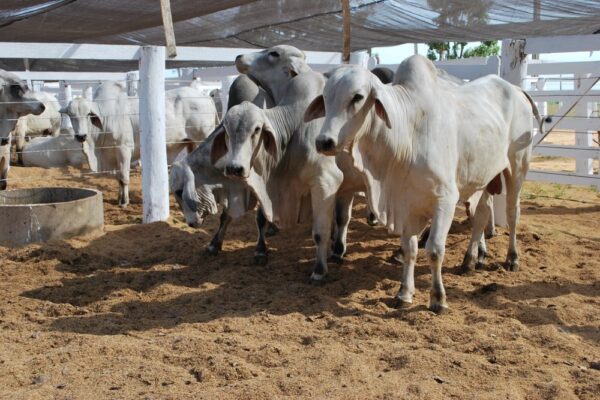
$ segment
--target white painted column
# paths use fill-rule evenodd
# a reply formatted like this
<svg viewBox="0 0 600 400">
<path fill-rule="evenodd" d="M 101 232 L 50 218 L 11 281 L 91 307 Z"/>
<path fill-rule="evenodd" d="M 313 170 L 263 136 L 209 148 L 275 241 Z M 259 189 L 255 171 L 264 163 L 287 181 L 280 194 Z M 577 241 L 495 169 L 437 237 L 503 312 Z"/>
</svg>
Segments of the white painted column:
<svg viewBox="0 0 600 400">
<path fill-rule="evenodd" d="M 527 73 L 527 56 L 525 53 L 525 40 L 518 40 L 506 39 L 502 41 L 500 72 L 500 76 L 504 79 L 513 84 L 525 89 Z M 499 195 L 494 196 L 494 212 L 495 224 L 498 226 L 507 227 L 506 200 L 506 186 L 502 175 L 503 187 L 503 192 Z"/>
<path fill-rule="evenodd" d="M 148 223 L 167 220 L 169 214 L 169 201 L 168 170 L 166 150 L 165 117 L 165 48 L 157 46 L 145 46 L 140 48 L 140 83 L 139 90 L 140 136 L 142 171 L 143 222 Z"/>
<path fill-rule="evenodd" d="M 134 97 L 138 95 L 138 88 L 139 76 L 138 72 L 133 71 L 135 72 L 128 72 L 127 75 L 127 84 L 126 84 L 128 96 Z"/>
<path fill-rule="evenodd" d="M 83 96 L 86 100 L 91 101 L 93 101 L 93 90 L 92 86 L 86 86 L 83 92 Z"/>
<path fill-rule="evenodd" d="M 63 81 L 59 81 L 59 92 L 58 97 L 59 103 L 61 107 L 67 106 L 72 99 L 72 90 L 71 85 Z M 71 119 L 65 114 L 61 114 L 61 128 L 72 129 Z"/>
<path fill-rule="evenodd" d="M 229 75 L 222 79 L 221 95 L 223 111 L 223 115 L 225 114 L 227 110 L 229 91 L 230 87 L 236 79 L 237 79 L 238 75 Z"/>
<path fill-rule="evenodd" d="M 590 103 L 586 101 L 586 97 L 582 97 L 575 106 L 573 114 L 579 118 L 589 118 L 592 114 L 592 108 Z M 593 159 L 589 158 L 576 158 L 576 171 L 578 174 L 593 175 Z M 593 131 L 589 131 L 585 132 L 581 131 L 577 131 L 575 134 L 575 144 L 578 146 L 592 147 L 594 145 L 593 138 Z M 581 87 L 582 80 L 588 78 L 588 74 L 578 76 L 576 82 L 577 88 Z"/>
<path fill-rule="evenodd" d="M 369 61 L 370 57 L 368 53 L 369 52 L 351 52 L 350 57 L 349 64 L 352 64 L 361 66 L 364 68 L 368 68 Z"/>
<path fill-rule="evenodd" d="M 43 91 L 44 85 L 44 81 L 37 80 L 33 80 L 35 81 L 32 81 L 31 88 L 34 92 L 39 92 Z"/>
</svg>

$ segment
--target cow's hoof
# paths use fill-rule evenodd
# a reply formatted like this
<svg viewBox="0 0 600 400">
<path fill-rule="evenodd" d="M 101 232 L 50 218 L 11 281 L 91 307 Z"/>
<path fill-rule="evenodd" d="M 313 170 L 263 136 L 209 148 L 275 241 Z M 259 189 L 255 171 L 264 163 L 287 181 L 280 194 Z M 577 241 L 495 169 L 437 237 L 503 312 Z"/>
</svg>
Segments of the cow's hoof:
<svg viewBox="0 0 600 400">
<path fill-rule="evenodd" d="M 275 224 L 269 223 L 269 225 L 265 233 L 265 234 L 267 237 L 271 237 L 276 235 L 279 233 L 279 229 Z"/>
<path fill-rule="evenodd" d="M 220 248 L 218 246 L 210 245 L 206 247 L 205 251 L 208 255 L 215 256 L 220 252 Z"/>
<path fill-rule="evenodd" d="M 122 209 L 127 209 L 128 207 L 128 203 L 120 203 L 118 206 Z"/>
<path fill-rule="evenodd" d="M 402 265 L 404 264 L 404 254 L 402 248 L 400 248 L 400 249 L 396 251 L 389 257 L 388 261 L 393 264 Z"/>
<path fill-rule="evenodd" d="M 429 310 L 433 312 L 438 315 L 440 315 L 444 314 L 448 312 L 448 305 L 444 303 L 434 303 L 429 306 Z"/>
<path fill-rule="evenodd" d="M 325 276 L 324 274 L 320 274 L 313 272 L 310 277 L 309 282 L 309 284 L 317 286 L 321 286 L 325 284 Z"/>
<path fill-rule="evenodd" d="M 513 272 L 517 272 L 519 269 L 519 265 L 518 261 L 511 261 L 507 262 L 507 270 Z"/>
<path fill-rule="evenodd" d="M 378 221 L 374 213 L 369 213 L 368 217 L 367 218 L 367 222 L 369 226 L 376 226 L 378 223 Z"/>
<path fill-rule="evenodd" d="M 342 255 L 336 254 L 335 253 L 330 256 L 329 261 L 330 261 L 339 265 L 343 264 L 344 260 Z"/>
<path fill-rule="evenodd" d="M 485 262 L 481 262 L 480 261 L 476 262 L 475 266 L 475 270 L 480 270 L 484 269 L 485 264 L 483 263 Z"/>
<path fill-rule="evenodd" d="M 267 265 L 268 261 L 268 255 L 265 253 L 255 253 L 254 257 L 254 261 L 255 265 L 262 266 L 263 266 Z"/>
<path fill-rule="evenodd" d="M 410 301 L 404 300 L 398 297 L 395 297 L 392 304 L 394 308 L 399 309 L 407 309 L 412 306 L 412 301 Z"/>
<path fill-rule="evenodd" d="M 495 229 L 491 230 L 486 230 L 485 235 L 485 239 L 490 239 L 497 235 L 497 233 Z"/>
</svg>

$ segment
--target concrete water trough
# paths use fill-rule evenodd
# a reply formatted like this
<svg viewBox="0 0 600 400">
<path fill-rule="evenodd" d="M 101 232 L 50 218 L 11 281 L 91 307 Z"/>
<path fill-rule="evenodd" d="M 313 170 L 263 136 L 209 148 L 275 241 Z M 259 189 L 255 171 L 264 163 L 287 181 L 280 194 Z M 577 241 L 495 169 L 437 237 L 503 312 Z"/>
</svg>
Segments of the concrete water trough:
<svg viewBox="0 0 600 400">
<path fill-rule="evenodd" d="M 99 191 L 92 189 L 51 187 L 0 191 L 0 245 L 13 247 L 35 242 L 41 242 L 53 239 L 62 239 L 80 235 L 94 233 L 102 231 L 104 221 L 102 195 Z"/>
</svg>

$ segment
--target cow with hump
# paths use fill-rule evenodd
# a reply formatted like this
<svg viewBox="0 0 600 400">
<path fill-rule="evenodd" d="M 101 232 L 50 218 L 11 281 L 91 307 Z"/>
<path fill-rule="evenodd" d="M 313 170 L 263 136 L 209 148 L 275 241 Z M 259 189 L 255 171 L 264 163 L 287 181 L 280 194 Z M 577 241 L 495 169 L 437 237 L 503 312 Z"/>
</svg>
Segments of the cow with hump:
<svg viewBox="0 0 600 400">
<path fill-rule="evenodd" d="M 431 232 L 425 246 L 432 273 L 432 284 L 429 308 L 436 313 L 442 312 L 448 308 L 441 272 L 446 240 L 457 202 L 466 200 L 478 191 L 490 186 L 497 192 L 500 175 L 504 175 L 507 188 L 507 212 L 510 232 L 507 266 L 511 271 L 518 268 L 516 226 L 519 215 L 519 194 L 529 166 L 532 145 L 533 115 L 541 122 L 535 106 L 521 89 L 495 76 L 487 76 L 461 86 L 440 84 L 434 65 L 423 56 L 411 56 L 398 67 L 393 86 L 384 86 L 368 70 L 355 66 L 339 67 L 332 72 L 322 95 L 317 97 L 306 110 L 305 120 L 326 117 L 315 144 L 320 152 L 332 155 L 342 151 L 349 152 L 367 183 L 368 201 L 377 217 L 392 233 L 401 235 L 404 263 L 400 289 L 397 298 L 399 305 L 411 304 L 415 293 L 414 270 L 417 252 L 417 236 L 431 219 Z M 490 194 L 485 190 L 473 216 L 472 235 L 464 265 L 469 266 L 488 219 L 489 209 L 486 204 Z"/>
<path fill-rule="evenodd" d="M 43 113 L 45 109 L 44 104 L 36 99 L 23 82 L 15 75 L 0 68 L 0 190 L 5 190 L 7 185 L 8 172 L 10 167 L 10 149 L 11 133 L 15 128 L 18 119 L 28 114 L 39 115 Z"/>
</svg>

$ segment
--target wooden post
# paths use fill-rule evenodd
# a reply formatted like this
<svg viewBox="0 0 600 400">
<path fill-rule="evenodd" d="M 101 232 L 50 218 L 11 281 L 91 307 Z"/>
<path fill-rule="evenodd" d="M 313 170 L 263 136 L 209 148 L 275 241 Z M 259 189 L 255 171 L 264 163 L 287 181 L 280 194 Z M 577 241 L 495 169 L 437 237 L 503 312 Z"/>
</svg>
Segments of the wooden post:
<svg viewBox="0 0 600 400">
<path fill-rule="evenodd" d="M 163 25 L 165 33 L 165 40 L 167 48 L 167 53 L 169 58 L 173 58 L 177 56 L 175 37 L 173 25 L 171 9 L 170 4 L 170 0 L 160 0 Z"/>
<path fill-rule="evenodd" d="M 342 6 L 342 10 L 343 28 L 342 33 L 343 37 L 342 54 L 342 63 L 350 63 L 351 41 L 351 24 L 350 7 L 349 0 L 341 0 Z"/>
<path fill-rule="evenodd" d="M 168 170 L 166 150 L 165 101 L 165 48 L 156 46 L 146 46 L 140 48 L 140 61 L 139 65 L 140 79 L 139 102 L 141 159 L 142 165 L 143 222 L 148 223 L 167 220 L 169 213 L 169 201 Z"/>
<path fill-rule="evenodd" d="M 72 99 L 72 90 L 71 85 L 66 82 L 62 80 L 59 83 L 59 93 L 58 97 L 59 103 L 61 107 L 67 106 Z M 72 128 L 71 121 L 67 114 L 61 114 L 61 128 Z"/>
<path fill-rule="evenodd" d="M 500 76 L 504 79 L 513 84 L 522 88 L 525 88 L 527 72 L 527 56 L 525 53 L 525 40 L 518 40 L 504 39 L 502 43 L 500 71 Z M 504 179 L 502 176 L 503 184 L 503 192 L 499 195 L 494 196 L 494 212 L 495 224 L 498 226 L 507 227 L 506 202 L 506 188 L 504 183 Z"/>
</svg>

